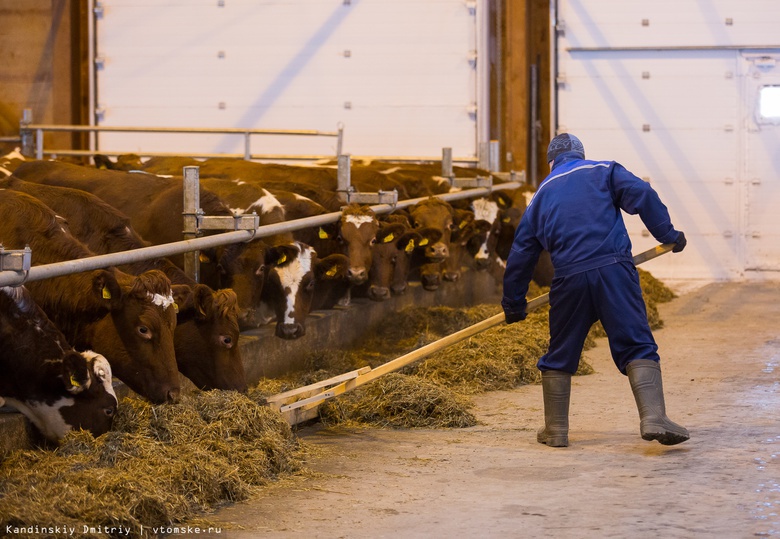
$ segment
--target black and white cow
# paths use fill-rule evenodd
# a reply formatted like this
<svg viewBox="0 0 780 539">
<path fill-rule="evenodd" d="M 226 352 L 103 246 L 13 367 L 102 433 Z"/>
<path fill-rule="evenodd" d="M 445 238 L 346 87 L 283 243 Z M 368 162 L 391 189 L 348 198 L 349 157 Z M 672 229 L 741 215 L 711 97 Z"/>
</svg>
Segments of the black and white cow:
<svg viewBox="0 0 780 539">
<path fill-rule="evenodd" d="M 108 361 L 101 355 L 91 351 L 75 352 L 60 331 L 37 305 L 24 287 L 1 287 L 0 292 L 0 401 L 22 412 L 48 440 L 57 441 L 72 429 L 86 429 L 96 436 L 109 431 L 117 406 L 117 398 L 111 384 L 112 374 Z"/>
</svg>

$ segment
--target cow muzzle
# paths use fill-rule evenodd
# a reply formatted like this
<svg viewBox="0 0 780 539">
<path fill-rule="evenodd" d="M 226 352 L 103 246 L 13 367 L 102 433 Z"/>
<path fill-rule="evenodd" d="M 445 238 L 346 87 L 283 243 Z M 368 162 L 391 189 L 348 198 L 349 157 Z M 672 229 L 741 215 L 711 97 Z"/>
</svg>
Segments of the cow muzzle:
<svg viewBox="0 0 780 539">
<path fill-rule="evenodd" d="M 302 337 L 305 333 L 305 329 L 302 324 L 298 323 L 287 324 L 277 323 L 275 333 L 277 337 L 287 340 L 293 340 Z"/>
<path fill-rule="evenodd" d="M 368 277 L 368 273 L 365 267 L 350 267 L 347 272 L 347 277 L 351 284 L 355 285 L 359 285 L 365 282 Z"/>
<path fill-rule="evenodd" d="M 431 262 L 441 262 L 449 257 L 449 250 L 447 245 L 441 242 L 436 243 L 426 248 L 425 253 L 426 258 Z"/>
<path fill-rule="evenodd" d="M 390 298 L 390 291 L 387 287 L 371 286 L 368 293 L 369 298 L 375 301 L 383 301 Z"/>
</svg>

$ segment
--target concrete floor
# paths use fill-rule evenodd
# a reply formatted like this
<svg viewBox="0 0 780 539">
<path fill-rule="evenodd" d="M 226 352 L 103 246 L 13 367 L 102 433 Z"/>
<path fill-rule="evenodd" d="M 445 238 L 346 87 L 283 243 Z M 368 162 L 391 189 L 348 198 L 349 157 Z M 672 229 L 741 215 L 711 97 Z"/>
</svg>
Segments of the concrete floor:
<svg viewBox="0 0 780 539">
<path fill-rule="evenodd" d="M 574 379 L 569 448 L 549 448 L 536 442 L 535 433 L 543 417 L 540 385 L 484 394 L 475 398 L 479 426 L 455 430 L 329 430 L 314 426 L 298 431 L 302 440 L 317 447 L 307 475 L 272 484 L 257 499 L 227 507 L 207 518 L 223 527 L 218 537 L 242 538 L 524 537 L 719 537 L 780 537 L 780 283 L 715 283 L 691 291 L 660 308 L 666 327 L 655 333 L 660 348 L 669 417 L 690 429 L 692 439 L 672 448 L 641 440 L 638 434 L 638 417 L 627 380 L 613 367 L 605 339 L 585 354 L 597 373 Z"/>
</svg>

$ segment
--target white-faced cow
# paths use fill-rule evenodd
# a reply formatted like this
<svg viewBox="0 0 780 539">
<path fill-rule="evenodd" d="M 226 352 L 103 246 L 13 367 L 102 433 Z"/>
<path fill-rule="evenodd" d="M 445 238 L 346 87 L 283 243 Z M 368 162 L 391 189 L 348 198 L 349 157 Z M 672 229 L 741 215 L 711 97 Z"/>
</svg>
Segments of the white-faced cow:
<svg viewBox="0 0 780 539">
<path fill-rule="evenodd" d="M 98 436 L 108 431 L 117 408 L 117 399 L 111 384 L 112 377 L 110 365 L 104 357 L 91 351 L 77 352 L 72 349 L 65 337 L 36 304 L 27 290 L 21 287 L 0 287 L 0 400 L 0 407 L 4 402 L 22 412 L 48 440 L 57 441 L 72 429 L 85 429 Z"/>
<path fill-rule="evenodd" d="M 239 337 L 238 317 L 239 309 L 235 292 L 229 289 L 216 291 L 189 278 L 183 271 L 166 259 L 154 259 L 125 265 L 121 269 L 135 275 L 154 269 L 162 270 L 171 280 L 178 310 L 174 341 L 178 369 L 200 389 L 218 389 L 246 391 L 247 387 L 238 341 Z M 96 254 L 114 253 L 144 247 L 148 245 L 132 228 L 127 217 L 94 195 L 81 190 L 31 183 L 13 177 L 0 181 L 0 187 L 29 194 L 45 204 L 66 220 L 68 230 Z"/>
<path fill-rule="evenodd" d="M 159 270 L 151 270 L 135 277 L 109 267 L 105 270 L 77 273 L 29 283 L 28 287 L 35 301 L 61 330 L 72 345 L 79 350 L 91 349 L 105 356 L 111 365 L 113 373 L 137 393 L 156 403 L 179 399 L 180 386 L 174 351 L 173 336 L 176 323 L 170 280 Z M 2 189 L 0 194 L 0 242 L 8 249 L 20 249 L 30 245 L 34 265 L 65 261 L 94 256 L 84 245 L 67 232 L 52 210 L 28 194 Z"/>
</svg>

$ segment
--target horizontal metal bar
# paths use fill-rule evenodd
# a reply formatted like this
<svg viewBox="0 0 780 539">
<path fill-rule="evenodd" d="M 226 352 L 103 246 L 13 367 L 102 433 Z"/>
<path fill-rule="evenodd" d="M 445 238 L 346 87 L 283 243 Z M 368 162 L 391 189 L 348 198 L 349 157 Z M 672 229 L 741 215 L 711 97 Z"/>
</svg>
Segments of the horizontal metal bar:
<svg viewBox="0 0 780 539">
<path fill-rule="evenodd" d="M 17 142 L 21 142 L 21 138 L 22 137 L 18 136 L 13 137 L 3 136 L 4 137 L 0 137 L 0 143 Z"/>
<path fill-rule="evenodd" d="M 155 258 L 167 257 L 192 251 L 205 249 L 233 243 L 245 242 L 254 239 L 331 223 L 337 221 L 341 216 L 341 212 L 332 212 L 326 214 L 261 226 L 253 231 L 249 230 L 235 231 L 198 238 L 120 252 L 32 267 L 27 273 L 9 272 L 0 272 L 0 286 L 16 286 L 29 282 L 75 273 L 147 260 Z M 454 192 L 435 196 L 448 201 L 490 195 L 491 189 L 480 188 Z M 389 213 L 396 209 L 409 207 L 430 197 L 421 197 L 400 201 L 395 205 L 382 204 L 369 207 L 377 214 Z M 517 188 L 521 186 L 517 181 L 493 186 L 492 191 Z"/>
<path fill-rule="evenodd" d="M 743 45 L 728 45 L 724 46 L 643 46 L 611 47 L 607 46 L 601 47 L 573 47 L 565 48 L 569 52 L 596 52 L 651 51 L 704 51 L 735 50 L 780 50 L 780 45 L 749 46 Z"/>
<path fill-rule="evenodd" d="M 245 153 L 192 153 L 170 152 L 131 152 L 140 157 L 179 157 L 202 158 L 230 158 L 245 159 Z M 252 154 L 249 156 L 251 160 L 296 160 L 317 161 L 327 159 L 333 159 L 335 155 L 304 155 L 298 154 L 294 155 L 282 154 Z M 125 155 L 129 152 L 122 152 L 98 150 L 44 150 L 41 154 L 51 156 L 92 156 L 96 155 L 115 156 Z"/>
<path fill-rule="evenodd" d="M 329 136 L 334 137 L 339 136 L 339 132 L 312 130 L 270 129 L 219 128 L 196 128 L 174 127 L 131 127 L 109 126 L 66 125 L 52 124 L 29 124 L 21 126 L 22 130 L 66 131 L 71 132 L 131 132 L 154 133 L 191 133 L 202 134 L 277 135 Z"/>
</svg>

